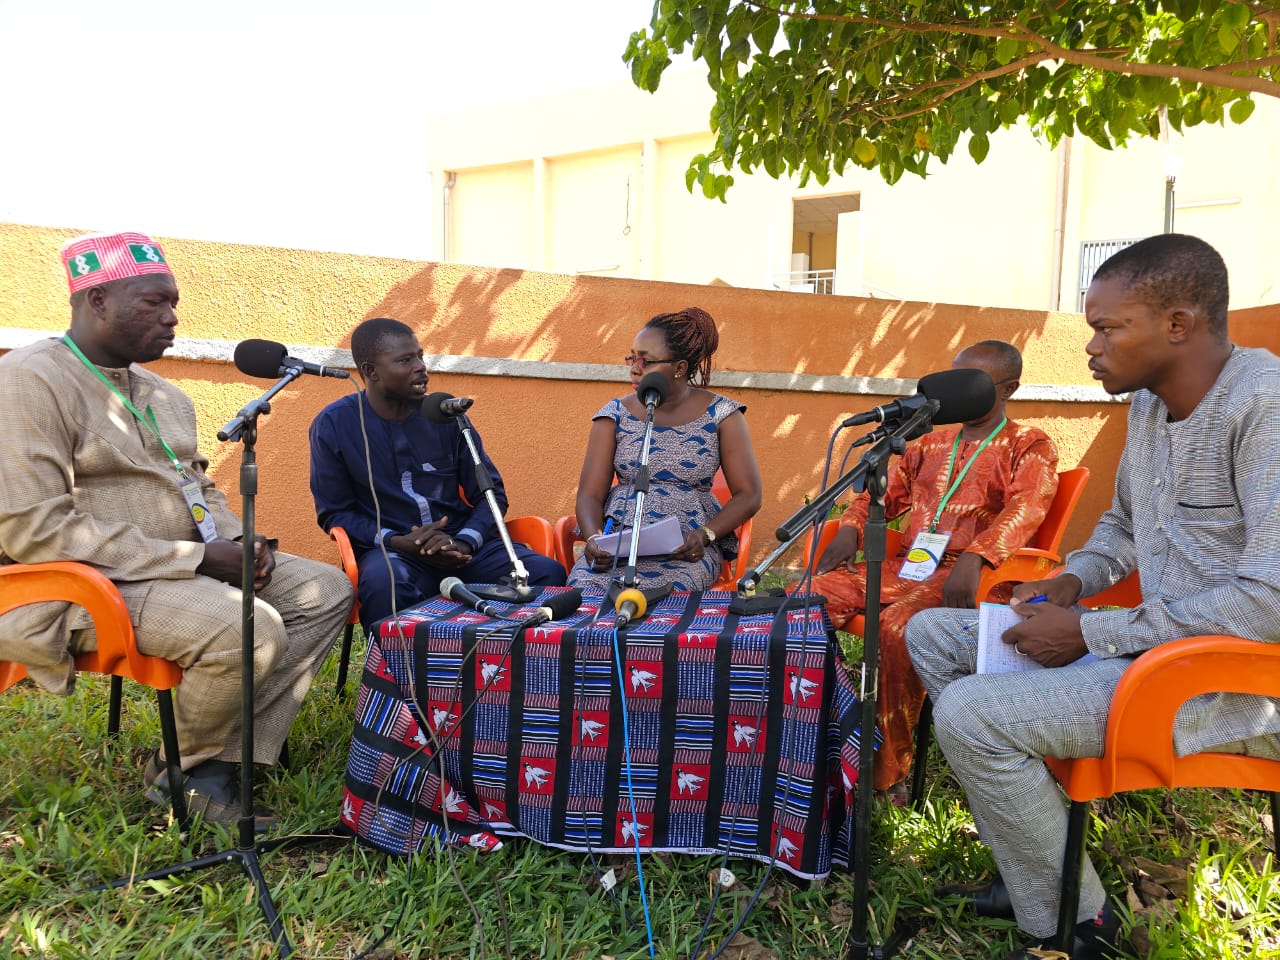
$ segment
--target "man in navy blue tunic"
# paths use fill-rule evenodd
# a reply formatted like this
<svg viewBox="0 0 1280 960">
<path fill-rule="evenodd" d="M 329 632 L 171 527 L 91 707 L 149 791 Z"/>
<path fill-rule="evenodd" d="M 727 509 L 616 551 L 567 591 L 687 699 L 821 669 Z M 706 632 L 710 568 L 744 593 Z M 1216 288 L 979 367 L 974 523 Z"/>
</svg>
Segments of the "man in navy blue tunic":
<svg viewBox="0 0 1280 960">
<path fill-rule="evenodd" d="M 493 583 L 512 571 L 491 511 L 478 484 L 473 461 L 457 423 L 434 423 L 421 412 L 428 380 L 422 349 L 411 327 L 391 318 L 370 318 L 353 331 L 351 351 L 366 389 L 328 405 L 310 425 L 310 483 L 320 526 L 327 531 L 338 525 L 346 530 L 358 561 L 360 618 L 368 636 L 373 625 L 394 613 L 401 611 L 438 593 L 441 580 L 454 575 L 470 583 Z M 529 573 L 530 585 L 563 585 L 566 575 L 560 563 L 516 543 L 515 549 Z M 476 438 L 494 485 L 494 496 L 505 514 L 507 500 L 501 477 Z"/>
</svg>

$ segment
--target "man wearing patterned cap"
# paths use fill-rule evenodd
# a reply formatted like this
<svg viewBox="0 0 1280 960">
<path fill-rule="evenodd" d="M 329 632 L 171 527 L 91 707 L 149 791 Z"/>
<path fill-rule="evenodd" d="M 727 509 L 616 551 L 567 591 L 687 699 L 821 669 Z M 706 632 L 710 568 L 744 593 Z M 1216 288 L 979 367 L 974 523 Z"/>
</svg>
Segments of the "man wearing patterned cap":
<svg viewBox="0 0 1280 960">
<path fill-rule="evenodd" d="M 236 765 L 240 759 L 241 605 L 241 523 L 206 473 L 207 459 L 197 450 L 194 404 L 176 386 L 136 364 L 157 360 L 173 345 L 179 290 L 160 245 L 139 233 L 79 237 L 63 246 L 62 259 L 71 292 L 72 321 L 67 335 L 11 351 L 0 359 L 0 402 L 9 422 L 0 441 L 0 562 L 80 561 L 112 578 L 129 608 L 140 651 L 179 662 L 185 673 L 175 698 L 178 739 L 188 804 L 208 819 L 229 822 L 239 817 Z M 352 606 L 351 586 L 336 567 L 276 552 L 260 535 L 255 538 L 255 758 L 258 763 L 275 763 L 306 690 Z M 23 662 L 34 681 L 55 692 L 70 692 L 75 678 L 72 654 L 95 645 L 92 623 L 83 611 L 62 602 L 27 605 L 0 617 L 0 658 Z M 170 785 L 164 759 L 157 752 L 144 773 L 149 799 L 167 804 Z"/>
</svg>

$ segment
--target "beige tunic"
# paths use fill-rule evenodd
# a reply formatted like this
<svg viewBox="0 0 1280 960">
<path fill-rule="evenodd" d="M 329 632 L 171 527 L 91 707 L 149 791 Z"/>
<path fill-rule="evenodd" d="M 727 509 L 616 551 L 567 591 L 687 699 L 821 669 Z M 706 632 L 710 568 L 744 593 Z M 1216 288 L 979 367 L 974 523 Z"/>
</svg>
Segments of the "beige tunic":
<svg viewBox="0 0 1280 960">
<path fill-rule="evenodd" d="M 204 546 L 179 488 L 177 472 L 153 435 L 59 338 L 13 350 L 0 359 L 0 406 L 5 422 L 0 438 L 0 562 L 82 561 L 93 566 L 116 582 L 135 617 L 153 579 L 191 579 L 204 556 Z M 176 387 L 154 373 L 135 365 L 125 369 L 101 369 L 115 387 L 143 414 L 150 407 L 160 433 L 188 472 L 199 480 L 220 536 L 235 539 L 242 525 L 205 472 L 208 460 L 196 450 L 195 413 L 191 400 Z M 44 603 L 25 606 L 0 617 L 0 658 L 23 662 L 34 680 L 54 692 L 68 692 L 74 677 L 69 651 L 70 631 L 90 626 L 87 615 L 77 607 L 69 616 L 67 603 Z"/>
</svg>

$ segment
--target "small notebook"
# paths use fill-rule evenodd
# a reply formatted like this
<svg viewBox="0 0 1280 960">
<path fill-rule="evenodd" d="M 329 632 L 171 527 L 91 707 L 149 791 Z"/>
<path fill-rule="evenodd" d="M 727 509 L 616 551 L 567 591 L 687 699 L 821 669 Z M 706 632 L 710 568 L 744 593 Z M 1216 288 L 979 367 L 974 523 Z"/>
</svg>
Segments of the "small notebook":
<svg viewBox="0 0 1280 960">
<path fill-rule="evenodd" d="M 1018 653 L 1011 644 L 1004 643 L 1002 636 L 1006 630 L 1022 621 L 1009 605 L 983 602 L 979 607 L 977 659 L 976 673 L 994 673 L 1042 669 L 1041 665 L 1027 656 Z"/>
<path fill-rule="evenodd" d="M 651 523 L 642 525 L 639 529 L 637 555 L 643 557 L 666 556 L 683 546 L 684 540 L 678 519 L 672 515 Z M 632 531 L 630 527 L 617 532 L 603 535 L 596 538 L 596 545 L 602 552 L 627 557 L 630 551 Z"/>
<path fill-rule="evenodd" d="M 1005 631 L 1024 620 L 1009 605 L 982 602 L 979 609 L 977 655 L 976 673 L 996 673 L 1045 669 L 1043 665 L 1029 657 L 1016 651 L 1013 644 L 1005 643 L 1002 638 Z M 1088 662 L 1096 658 L 1091 654 L 1086 654 L 1075 663 Z"/>
</svg>

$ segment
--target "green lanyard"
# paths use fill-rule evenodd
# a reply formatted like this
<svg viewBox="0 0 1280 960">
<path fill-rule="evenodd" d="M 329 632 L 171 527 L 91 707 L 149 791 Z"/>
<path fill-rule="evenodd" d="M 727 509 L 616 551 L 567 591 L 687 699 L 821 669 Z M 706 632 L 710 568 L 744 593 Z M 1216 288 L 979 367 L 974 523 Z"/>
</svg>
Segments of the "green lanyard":
<svg viewBox="0 0 1280 960">
<path fill-rule="evenodd" d="M 972 456 L 966 463 L 939 503 L 929 528 L 929 533 L 935 532 L 939 521 L 948 502 L 965 477 L 969 469 L 982 451 L 1003 428 L 1007 423 L 1007 417 L 1003 417 L 995 428 L 982 442 Z M 942 483 L 946 484 L 952 473 L 963 430 L 963 426 L 955 438 L 950 456 L 947 473 Z"/>
<path fill-rule="evenodd" d="M 71 339 L 69 335 L 63 335 L 62 340 L 89 370 L 93 372 L 123 403 L 135 418 L 150 431 L 162 448 L 177 472 L 185 480 L 189 474 L 160 434 L 152 410 L 148 406 L 145 417 L 92 362 L 88 359 Z"/>
</svg>

